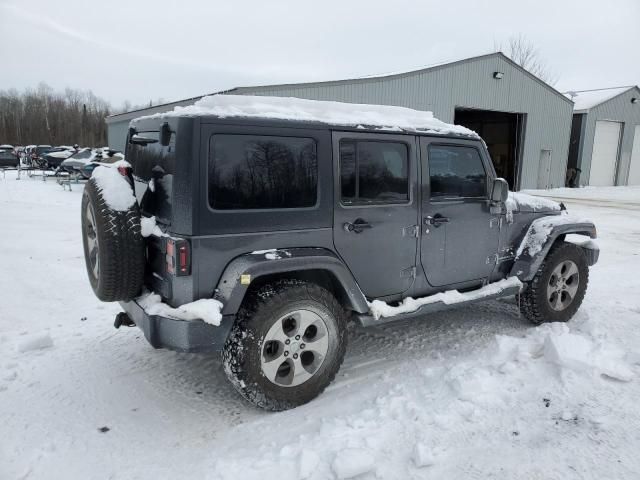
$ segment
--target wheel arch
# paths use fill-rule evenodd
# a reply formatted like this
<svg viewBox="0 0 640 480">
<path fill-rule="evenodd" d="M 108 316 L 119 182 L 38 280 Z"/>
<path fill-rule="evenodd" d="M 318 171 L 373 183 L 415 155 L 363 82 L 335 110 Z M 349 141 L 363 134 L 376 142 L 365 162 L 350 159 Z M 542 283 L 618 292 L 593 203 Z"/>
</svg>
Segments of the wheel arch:
<svg viewBox="0 0 640 480">
<path fill-rule="evenodd" d="M 564 241 L 567 234 L 573 234 L 586 236 L 592 239 L 598 238 L 595 225 L 591 222 L 587 221 L 553 225 L 546 237 L 539 250 L 532 252 L 528 246 L 531 238 L 537 234 L 533 224 L 528 230 L 521 242 L 520 252 L 516 257 L 510 272 L 509 276 L 516 276 L 522 281 L 527 282 L 532 280 L 540 266 L 555 243 Z M 596 245 L 586 243 L 582 245 L 578 244 L 579 248 L 580 246 L 587 257 L 589 266 L 596 263 L 599 255 L 599 251 Z"/>
<path fill-rule="evenodd" d="M 290 248 L 248 253 L 235 258 L 226 267 L 218 283 L 215 296 L 223 302 L 223 315 L 235 315 L 247 294 L 269 283 L 287 279 L 303 280 L 317 284 L 332 292 L 343 308 L 360 313 L 369 312 L 367 301 L 351 273 L 337 255 L 329 250 L 318 248 Z"/>
</svg>

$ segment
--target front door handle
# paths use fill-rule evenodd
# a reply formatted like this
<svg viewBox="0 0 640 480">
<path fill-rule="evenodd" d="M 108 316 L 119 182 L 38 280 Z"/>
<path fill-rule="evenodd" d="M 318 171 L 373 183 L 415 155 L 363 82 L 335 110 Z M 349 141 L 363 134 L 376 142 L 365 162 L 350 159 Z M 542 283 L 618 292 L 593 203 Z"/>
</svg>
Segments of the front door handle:
<svg viewBox="0 0 640 480">
<path fill-rule="evenodd" d="M 449 218 L 445 217 L 440 214 L 436 214 L 432 216 L 427 216 L 423 222 L 427 225 L 431 225 L 435 228 L 437 228 L 443 224 L 448 223 L 449 223 Z"/>
<path fill-rule="evenodd" d="M 369 229 L 373 226 L 361 218 L 357 218 L 353 223 L 348 222 L 344 223 L 343 227 L 347 232 L 360 233 L 365 229 Z"/>
</svg>

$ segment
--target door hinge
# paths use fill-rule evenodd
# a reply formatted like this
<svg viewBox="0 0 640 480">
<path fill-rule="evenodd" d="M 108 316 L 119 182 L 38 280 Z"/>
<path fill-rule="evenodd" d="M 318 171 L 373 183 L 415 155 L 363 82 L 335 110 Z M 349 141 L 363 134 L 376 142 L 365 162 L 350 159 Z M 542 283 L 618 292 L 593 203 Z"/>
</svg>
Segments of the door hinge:
<svg viewBox="0 0 640 480">
<path fill-rule="evenodd" d="M 416 276 L 416 267 L 414 266 L 402 270 L 400 273 L 400 277 L 403 278 L 415 278 Z"/>
<path fill-rule="evenodd" d="M 497 264 L 498 262 L 499 257 L 498 254 L 494 254 L 489 256 L 486 258 L 486 264 L 488 265 L 493 264 Z"/>
<path fill-rule="evenodd" d="M 408 237 L 406 236 L 418 238 L 419 234 L 419 226 L 417 225 L 411 225 L 413 226 L 403 227 L 402 232 L 403 237 Z"/>
<path fill-rule="evenodd" d="M 501 229 L 502 227 L 502 218 L 500 217 L 493 217 L 489 219 L 489 225 L 491 229 L 492 227 L 493 229 L 494 225 Z"/>
</svg>

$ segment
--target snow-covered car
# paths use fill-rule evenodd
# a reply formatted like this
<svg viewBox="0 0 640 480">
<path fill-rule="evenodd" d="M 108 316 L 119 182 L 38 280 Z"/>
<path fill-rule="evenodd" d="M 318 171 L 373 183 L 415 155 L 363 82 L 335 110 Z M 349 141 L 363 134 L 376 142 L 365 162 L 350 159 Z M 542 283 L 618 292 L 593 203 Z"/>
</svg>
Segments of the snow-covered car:
<svg viewBox="0 0 640 480">
<path fill-rule="evenodd" d="M 4 145 L 0 145 L 0 168 L 10 168 L 17 167 L 19 161 L 17 156 L 14 152 L 14 147 L 5 143 Z"/>
<path fill-rule="evenodd" d="M 586 292 L 590 266 L 596 263 L 600 252 L 594 242 L 571 243 L 565 240 L 569 233 L 596 238 L 594 223 L 569 214 L 561 203 L 510 192 L 506 180 L 497 177 L 485 144 L 475 132 L 439 121 L 431 113 L 390 106 L 362 105 L 283 98 L 216 95 L 171 112 L 134 119 L 130 125 L 125 160 L 97 167 L 85 187 L 82 202 L 82 234 L 88 279 L 98 299 L 119 302 L 124 311 L 116 316 L 115 326 L 137 324 L 153 347 L 188 352 L 222 352 L 225 374 L 243 397 L 263 409 L 282 410 L 304 404 L 319 395 L 335 377 L 346 351 L 348 320 L 367 328 L 423 316 L 439 310 L 515 295 L 522 315 L 535 324 L 568 321 L 580 307 Z"/>
<path fill-rule="evenodd" d="M 77 151 L 72 147 L 61 146 L 52 148 L 41 156 L 45 166 L 48 168 L 54 169 L 59 167 L 63 161 L 73 155 Z"/>
<path fill-rule="evenodd" d="M 62 162 L 60 166 L 63 170 L 71 174 L 80 175 L 86 179 L 90 178 L 93 171 L 100 163 L 112 163 L 116 161 L 124 159 L 124 155 L 120 152 L 110 149 L 106 146 L 101 148 L 83 148 Z"/>
</svg>

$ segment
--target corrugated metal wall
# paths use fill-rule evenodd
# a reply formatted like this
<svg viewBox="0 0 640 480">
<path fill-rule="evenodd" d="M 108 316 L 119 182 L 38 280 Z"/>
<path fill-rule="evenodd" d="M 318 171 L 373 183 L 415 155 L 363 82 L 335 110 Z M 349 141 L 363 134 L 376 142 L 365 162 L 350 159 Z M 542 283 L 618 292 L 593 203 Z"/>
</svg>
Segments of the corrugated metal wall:
<svg viewBox="0 0 640 480">
<path fill-rule="evenodd" d="M 499 54 L 495 54 L 446 65 L 434 69 L 381 78 L 309 84 L 237 88 L 232 94 L 286 96 L 322 100 L 332 100 L 356 103 L 381 104 L 403 106 L 423 110 L 431 110 L 437 118 L 449 123 L 453 122 L 456 106 L 526 114 L 521 163 L 520 188 L 537 188 L 538 166 L 541 150 L 551 150 L 552 159 L 550 177 L 552 187 L 564 186 L 573 105 L 555 91 L 536 80 Z M 504 77 L 500 80 L 493 79 L 494 71 L 504 72 Z"/>
<path fill-rule="evenodd" d="M 616 185 L 627 185 L 635 126 L 640 124 L 640 90 L 636 87 L 616 97 L 589 110 L 586 115 L 584 133 L 582 140 L 582 154 L 578 164 L 582 171 L 580 178 L 580 184 L 588 184 L 590 172 L 596 121 L 601 120 L 617 121 L 623 123 L 616 177 Z M 632 105 L 631 101 L 633 97 L 638 98 L 638 103 Z"/>
</svg>

